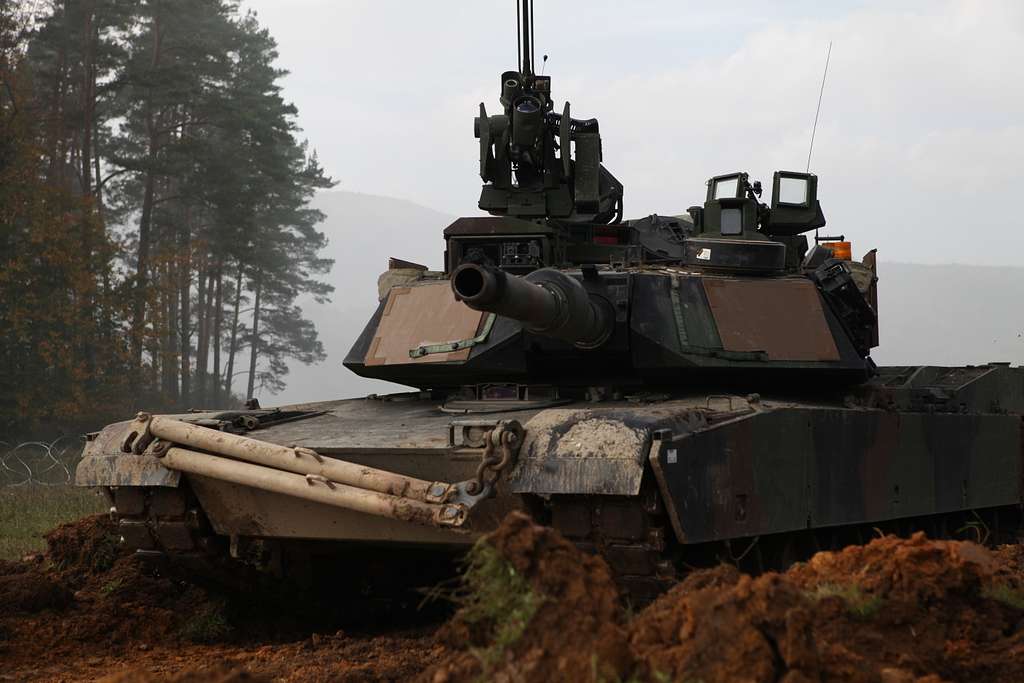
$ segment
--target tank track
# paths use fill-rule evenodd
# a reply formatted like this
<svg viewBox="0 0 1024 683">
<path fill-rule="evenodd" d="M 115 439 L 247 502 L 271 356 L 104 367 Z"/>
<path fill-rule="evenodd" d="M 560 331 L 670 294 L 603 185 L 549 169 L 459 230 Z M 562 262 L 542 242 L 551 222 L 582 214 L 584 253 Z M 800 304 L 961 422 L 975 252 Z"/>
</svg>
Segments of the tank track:
<svg viewBox="0 0 1024 683">
<path fill-rule="evenodd" d="M 676 584 L 681 575 L 693 569 L 730 564 L 749 574 L 781 570 L 822 550 L 835 550 L 851 544 L 863 544 L 884 533 L 905 537 L 922 530 L 931 538 L 970 540 L 988 545 L 1020 542 L 1024 528 L 1024 506 L 1018 505 L 846 526 L 802 530 L 793 532 L 688 545 L 677 543 L 659 492 L 650 477 L 645 477 L 639 496 L 553 496 L 547 501 L 535 500 L 534 518 L 551 526 L 585 552 L 599 555 L 606 561 L 624 598 L 634 605 L 645 605 Z M 193 493 L 184 485 L 178 488 L 120 487 L 107 490 L 113 505 L 111 512 L 125 546 L 145 558 L 170 557 L 205 561 L 229 556 L 229 539 L 214 534 Z"/>
<path fill-rule="evenodd" d="M 652 482 L 644 481 L 639 497 L 619 496 L 553 496 L 549 504 L 550 524 L 583 551 L 600 555 L 607 562 L 623 595 L 634 604 L 644 604 L 651 601 L 674 584 L 677 579 L 677 567 L 670 554 L 671 530 L 660 496 Z"/>
<path fill-rule="evenodd" d="M 159 487 L 118 487 L 107 490 L 112 503 L 111 513 L 124 545 L 142 556 L 158 556 L 164 554 L 210 556 L 221 554 L 225 539 L 215 535 L 190 489 L 183 485 L 177 488 Z"/>
<path fill-rule="evenodd" d="M 923 530 L 930 538 L 968 540 L 990 546 L 1007 543 L 1019 543 L 1024 537 L 1024 505 L 957 511 L 929 516 L 797 531 L 750 538 L 742 538 L 688 545 L 679 544 L 675 538 L 656 487 L 645 479 L 640 496 L 553 496 L 547 504 L 547 522 L 582 550 L 602 556 L 608 564 L 623 596 L 634 605 L 647 604 L 674 585 L 689 570 L 731 564 L 746 573 L 757 575 L 766 571 L 783 571 L 795 562 L 804 561 L 819 551 L 838 550 L 849 545 L 864 544 L 881 535 L 907 536 Z"/>
</svg>

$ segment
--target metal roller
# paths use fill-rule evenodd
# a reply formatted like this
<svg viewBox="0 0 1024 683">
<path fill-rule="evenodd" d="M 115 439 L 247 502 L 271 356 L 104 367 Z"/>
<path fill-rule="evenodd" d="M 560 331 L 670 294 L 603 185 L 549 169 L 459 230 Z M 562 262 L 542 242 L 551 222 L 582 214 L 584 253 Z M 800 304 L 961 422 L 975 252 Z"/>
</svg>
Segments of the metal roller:
<svg viewBox="0 0 1024 683">
<path fill-rule="evenodd" d="M 420 524 L 457 527 L 466 522 L 467 506 L 460 504 L 444 504 L 428 503 L 367 490 L 335 482 L 316 474 L 303 475 L 172 446 L 161 459 L 165 467 L 195 475 L 203 476 L 363 513 L 394 518 Z"/>
<path fill-rule="evenodd" d="M 323 457 L 308 448 L 283 446 L 184 422 L 168 417 L 153 416 L 149 421 L 148 431 L 152 436 L 180 446 L 202 450 L 277 469 L 304 475 L 309 474 L 323 477 L 331 481 L 362 489 L 424 502 L 436 503 L 446 501 L 455 493 L 454 485 L 442 482 L 430 482 L 341 460 Z"/>
</svg>

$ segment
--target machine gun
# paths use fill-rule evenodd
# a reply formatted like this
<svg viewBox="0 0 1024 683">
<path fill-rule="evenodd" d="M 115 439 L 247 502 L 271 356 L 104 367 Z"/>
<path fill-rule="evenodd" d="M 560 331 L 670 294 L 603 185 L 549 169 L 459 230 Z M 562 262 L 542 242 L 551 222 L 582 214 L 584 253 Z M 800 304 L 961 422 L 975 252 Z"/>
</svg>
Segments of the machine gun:
<svg viewBox="0 0 1024 683">
<path fill-rule="evenodd" d="M 489 116 L 482 102 L 473 128 L 480 145 L 480 176 L 484 182 L 478 208 L 495 215 L 532 219 L 555 219 L 563 222 L 604 224 L 622 221 L 623 186 L 601 163 L 603 153 L 597 119 L 578 120 L 571 117 L 569 102 L 565 103 L 561 114 L 554 113 L 550 77 L 534 74 L 531 36 L 533 32 L 532 1 L 523 0 L 517 28 L 519 51 L 518 71 L 505 71 L 501 77 L 501 103 L 505 113 Z"/>
</svg>

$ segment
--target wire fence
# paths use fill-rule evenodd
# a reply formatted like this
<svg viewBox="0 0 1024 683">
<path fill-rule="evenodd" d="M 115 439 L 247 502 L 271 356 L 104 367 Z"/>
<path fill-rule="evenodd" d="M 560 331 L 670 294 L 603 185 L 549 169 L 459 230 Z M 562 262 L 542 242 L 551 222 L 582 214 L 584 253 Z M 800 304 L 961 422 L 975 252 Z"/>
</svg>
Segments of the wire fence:
<svg viewBox="0 0 1024 683">
<path fill-rule="evenodd" d="M 0 441 L 0 487 L 35 486 L 64 486 L 73 482 L 75 468 L 84 444 L 83 438 L 79 436 L 63 436 L 51 442 L 37 441 L 27 441 L 19 443 L 11 443 Z"/>
</svg>

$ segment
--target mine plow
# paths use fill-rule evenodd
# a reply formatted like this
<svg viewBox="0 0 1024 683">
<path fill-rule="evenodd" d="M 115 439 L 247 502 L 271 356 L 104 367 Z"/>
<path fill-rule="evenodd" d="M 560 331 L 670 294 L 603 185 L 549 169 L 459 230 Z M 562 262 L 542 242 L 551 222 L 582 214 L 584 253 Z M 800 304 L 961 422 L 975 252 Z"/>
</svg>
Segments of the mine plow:
<svg viewBox="0 0 1024 683">
<path fill-rule="evenodd" d="M 455 538 L 470 533 L 472 512 L 477 505 L 493 497 L 499 474 L 514 464 L 524 433 L 517 420 L 455 421 L 447 426 L 450 437 L 464 439 L 443 449 L 462 464 L 476 461 L 469 478 L 453 483 L 418 478 L 318 453 L 313 448 L 267 442 L 244 435 L 254 429 L 297 419 L 297 415 L 281 420 L 281 411 L 245 411 L 174 416 L 143 414 L 94 437 L 77 475 L 79 485 L 94 485 L 104 481 L 118 484 L 107 488 L 125 542 L 140 550 L 194 550 L 194 531 L 212 524 L 212 532 L 236 539 L 239 535 L 264 536 L 258 529 L 263 523 L 271 533 L 283 520 L 272 513 L 262 518 L 259 509 L 247 509 L 245 505 L 210 516 L 199 511 L 195 498 L 216 497 L 229 490 L 240 494 L 243 499 L 285 499 L 313 510 L 378 518 L 388 523 L 448 530 Z M 321 417 L 324 411 L 305 411 L 302 417 Z M 290 536 L 302 538 L 301 523 Z M 247 527 L 239 529 L 236 522 L 245 518 Z M 415 540 L 417 532 L 413 529 L 406 534 Z"/>
<path fill-rule="evenodd" d="M 500 422 L 482 436 L 485 446 L 477 478 L 460 483 L 430 482 L 332 458 L 326 458 L 309 448 L 280 446 L 178 420 L 143 413 L 128 427 L 129 433 L 122 446 L 123 451 L 142 456 L 152 444 L 152 453 L 168 469 L 363 513 L 421 524 L 457 528 L 464 525 L 471 509 L 491 494 L 494 477 L 513 461 L 522 431 L 517 422 Z"/>
</svg>

